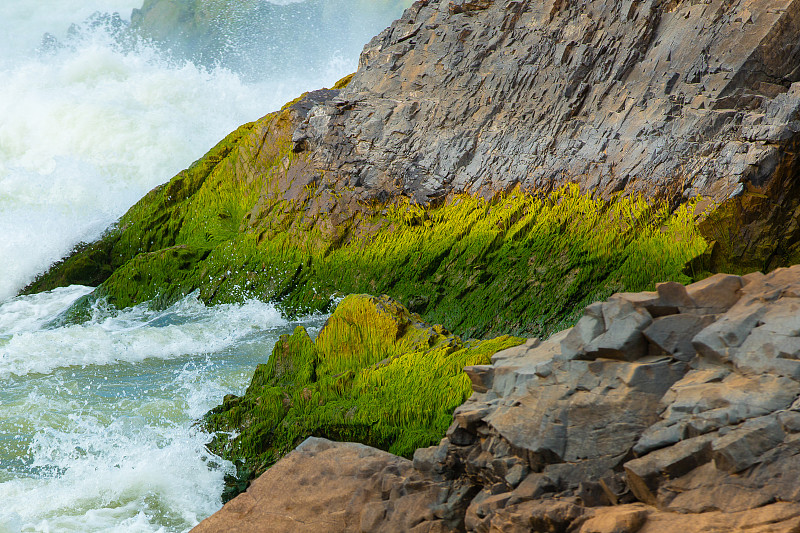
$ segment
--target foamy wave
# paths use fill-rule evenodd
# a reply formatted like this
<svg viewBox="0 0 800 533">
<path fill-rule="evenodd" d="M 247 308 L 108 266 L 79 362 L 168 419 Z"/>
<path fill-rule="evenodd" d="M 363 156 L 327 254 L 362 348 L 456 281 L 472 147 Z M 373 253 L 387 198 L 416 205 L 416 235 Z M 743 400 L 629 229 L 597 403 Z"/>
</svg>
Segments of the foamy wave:
<svg viewBox="0 0 800 533">
<path fill-rule="evenodd" d="M 88 323 L 47 329 L 47 325 L 90 288 L 75 286 L 13 299 L 0 306 L 0 401 L 3 407 L 0 428 L 0 531 L 161 532 L 187 530 L 219 508 L 223 477 L 232 467 L 204 449 L 211 436 L 194 427 L 194 422 L 230 392 L 242 394 L 257 363 L 265 361 L 279 335 L 292 331 L 295 324 L 282 317 L 273 305 L 256 301 L 208 308 L 191 295 L 163 311 L 152 311 L 145 305 L 119 311 L 97 304 Z M 326 317 L 316 316 L 302 320 L 314 335 Z"/>
<path fill-rule="evenodd" d="M 191 427 L 190 411 L 209 408 L 220 399 L 201 392 L 211 379 L 206 372 L 205 381 L 193 381 L 187 389 L 180 370 L 159 384 L 171 392 L 162 394 L 158 407 L 150 405 L 156 398 L 140 403 L 118 392 L 99 399 L 84 391 L 82 399 L 76 401 L 58 389 L 76 385 L 65 381 L 63 377 L 46 377 L 34 386 L 27 398 L 11 411 L 27 411 L 26 418 L 36 426 L 20 471 L 27 473 L 0 484 L 0 529 L 48 531 L 185 531 L 220 507 L 219 496 L 224 474 L 231 471 L 231 465 L 209 454 L 205 448 L 210 436 Z M 186 398 L 202 399 L 196 406 L 188 406 Z M 66 420 L 52 419 L 57 412 Z M 19 434 L 28 439 L 24 428 Z M 128 382 L 126 389 L 135 390 Z"/>
<path fill-rule="evenodd" d="M 59 294 L 48 293 L 42 296 L 16 298 L 0 307 L 0 339 L 0 377 L 33 373 L 46 374 L 57 368 L 73 366 L 104 365 L 122 362 L 135 363 L 149 358 L 168 359 L 194 353 L 216 353 L 289 324 L 273 305 L 255 301 L 240 305 L 225 305 L 206 307 L 194 297 L 187 297 L 165 311 L 153 312 L 144 304 L 122 311 L 97 311 L 94 319 L 86 323 L 42 330 L 39 326 L 55 318 L 59 312 L 68 306 L 63 304 L 85 293 L 85 289 L 74 288 Z M 39 301 L 48 309 L 31 312 Z M 33 317 L 26 321 L 16 318 L 27 313 Z"/>
</svg>

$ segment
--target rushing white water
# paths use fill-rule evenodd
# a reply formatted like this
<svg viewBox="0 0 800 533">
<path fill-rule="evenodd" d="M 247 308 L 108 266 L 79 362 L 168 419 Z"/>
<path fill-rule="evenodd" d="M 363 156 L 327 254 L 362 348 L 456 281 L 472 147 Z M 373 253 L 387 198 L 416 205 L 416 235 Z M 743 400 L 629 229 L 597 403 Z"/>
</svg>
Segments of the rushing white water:
<svg viewBox="0 0 800 533">
<path fill-rule="evenodd" d="M 230 392 L 242 393 L 256 363 L 264 361 L 279 334 L 291 332 L 297 324 L 284 319 L 272 305 L 254 301 L 239 305 L 225 305 L 208 308 L 191 296 L 163 311 L 150 311 L 145 304 L 119 312 L 96 305 L 93 318 L 84 324 L 47 327 L 75 299 L 87 293 L 87 287 L 74 286 L 43 294 L 16 298 L 0 306 L 0 502 L 0 531 L 183 531 L 219 508 L 223 476 L 231 467 L 205 450 L 210 436 L 195 428 L 193 422 Z M 320 317 L 302 321 L 313 333 L 322 321 Z"/>
<path fill-rule="evenodd" d="M 83 27 L 79 37 L 70 38 L 69 46 L 45 55 L 38 50 L 44 31 L 64 40 L 70 23 L 79 23 L 96 10 L 118 10 L 125 17 L 138 3 L 132 0 L 24 0 L 0 3 L 0 217 L 0 300 L 7 299 L 80 241 L 92 241 L 143 194 L 187 166 L 236 127 L 276 109 L 304 91 L 330 85 L 357 66 L 357 54 L 352 48 L 347 56 L 335 49 L 326 51 L 324 68 L 308 70 L 298 63 L 296 73 L 275 80 L 266 68 L 261 79 L 243 81 L 238 74 L 223 68 L 206 68 L 166 58 L 153 46 L 141 43 L 133 51 L 123 51 L 102 28 Z M 289 35 L 292 27 L 282 29 Z"/>
<path fill-rule="evenodd" d="M 158 532 L 185 531 L 219 508 L 223 477 L 231 466 L 208 453 L 204 446 L 210 439 L 194 422 L 228 393 L 242 393 L 256 364 L 265 361 L 278 335 L 292 331 L 296 324 L 281 317 L 273 306 L 259 302 L 207 308 L 191 296 L 163 311 L 150 311 L 146 305 L 117 312 L 98 304 L 88 323 L 63 325 L 57 318 L 73 302 L 92 288 L 73 286 L 34 296 L 13 297 L 20 289 L 80 242 L 94 239 L 152 187 L 169 179 L 242 123 L 261 117 L 306 90 L 327 86 L 356 68 L 358 48 L 334 49 L 327 42 L 309 49 L 327 54 L 313 59 L 324 67 L 304 70 L 303 65 L 280 79 L 270 78 L 270 70 L 242 73 L 169 58 L 149 43 L 123 48 L 104 30 L 83 23 L 94 11 L 119 12 L 124 20 L 143 0 L 0 0 L 0 414 L 0 533 L 24 531 L 69 531 Z M 362 44 L 399 13 L 372 13 L 369 23 L 359 23 L 359 0 L 345 17 L 348 29 L 357 26 Z M 45 31 L 68 46 L 45 53 L 39 50 Z M 281 29 L 287 35 L 301 35 L 303 20 L 278 22 L 299 25 Z M 323 318 L 313 317 L 300 321 L 314 332 Z M 254 50 L 258 65 L 266 65 L 262 51 Z M 275 59 L 285 74 L 288 62 Z"/>
</svg>

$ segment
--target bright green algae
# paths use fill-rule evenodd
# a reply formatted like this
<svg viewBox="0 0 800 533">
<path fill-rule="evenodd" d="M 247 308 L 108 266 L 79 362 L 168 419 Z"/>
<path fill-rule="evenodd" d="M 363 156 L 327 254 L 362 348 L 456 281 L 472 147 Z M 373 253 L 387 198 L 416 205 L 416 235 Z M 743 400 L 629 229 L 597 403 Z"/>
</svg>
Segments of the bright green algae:
<svg viewBox="0 0 800 533">
<path fill-rule="evenodd" d="M 687 260 L 701 253 L 706 245 L 695 229 L 689 205 L 670 215 L 666 208 L 654 208 L 641 199 L 616 198 L 612 201 L 596 200 L 580 193 L 576 186 L 569 186 L 542 198 L 519 192 L 489 201 L 465 195 L 456 196 L 442 206 L 426 209 L 401 200 L 370 219 L 379 229 L 372 234 L 352 241 L 312 261 L 305 270 L 304 283 L 283 302 L 289 308 L 314 308 L 318 299 L 331 291 L 388 293 L 429 319 L 470 337 L 506 333 L 543 336 L 571 325 L 579 311 L 589 303 L 621 290 L 637 291 L 652 288 L 656 282 L 670 280 L 689 281 L 682 269 Z"/>
<path fill-rule="evenodd" d="M 206 418 L 210 429 L 236 432 L 235 439 L 220 433 L 212 447 L 227 458 L 240 461 L 240 481 L 266 468 L 308 435 L 359 441 L 404 455 L 440 440 L 451 421 L 452 410 L 469 395 L 469 381 L 461 371 L 465 365 L 487 363 L 492 353 L 521 341 L 507 336 L 485 341 L 461 340 L 503 334 L 542 336 L 571 325 L 584 305 L 616 291 L 644 291 L 660 280 L 688 281 L 683 264 L 706 250 L 689 204 L 671 213 L 666 208 L 633 198 L 594 199 L 571 185 L 542 196 L 517 190 L 487 199 L 466 194 L 452 195 L 437 205 L 419 206 L 400 196 L 385 202 L 359 200 L 365 196 L 315 168 L 306 151 L 295 152 L 291 140 L 303 99 L 236 130 L 192 166 L 144 197 L 98 242 L 83 247 L 27 289 L 31 293 L 86 279 L 101 285 L 69 311 L 63 320 L 82 320 L 91 301 L 101 297 L 120 308 L 143 302 L 161 308 L 194 291 L 208 304 L 257 299 L 276 301 L 288 315 L 328 309 L 345 294 L 387 294 L 412 310 L 384 298 L 350 297 L 342 301 L 315 343 L 302 329 L 280 340 L 267 364 L 259 367 L 244 397 L 229 397 Z"/>
<path fill-rule="evenodd" d="M 521 343 L 523 339 L 507 336 L 481 341 L 463 341 L 440 326 L 433 326 L 385 296 L 379 298 L 363 295 L 351 295 L 340 302 L 314 342 L 301 326 L 291 335 L 281 337 L 267 363 L 258 366 L 250 386 L 242 397 L 226 397 L 224 403 L 206 416 L 205 424 L 209 430 L 220 432 L 211 445 L 212 450 L 231 460 L 238 460 L 243 480 L 264 470 L 309 436 L 360 442 L 409 457 L 415 449 L 438 443 L 451 423 L 453 410 L 471 394 L 470 380 L 462 371 L 465 366 L 489 363 L 492 355 L 498 351 Z M 232 439 L 229 432 L 237 432 Z"/>
<path fill-rule="evenodd" d="M 506 333 L 543 336 L 571 324 L 582 307 L 613 292 L 652 289 L 656 281 L 688 281 L 682 266 L 707 248 L 690 214 L 694 206 L 683 206 L 673 213 L 635 198 L 594 199 L 570 185 L 543 197 L 519 191 L 489 199 L 463 194 L 452 196 L 440 205 L 419 206 L 400 196 L 383 203 L 357 201 L 357 194 L 314 169 L 303 153 L 293 153 L 291 136 L 296 120 L 292 114 L 296 103 L 233 132 L 203 158 L 137 203 L 102 240 L 73 255 L 29 288 L 28 293 L 85 280 L 103 284 L 82 305 L 102 296 L 120 308 L 148 301 L 162 307 L 195 290 L 209 304 L 256 298 L 275 301 L 289 314 L 328 310 L 336 297 L 352 293 L 388 294 L 428 319 L 468 338 Z"/>
</svg>

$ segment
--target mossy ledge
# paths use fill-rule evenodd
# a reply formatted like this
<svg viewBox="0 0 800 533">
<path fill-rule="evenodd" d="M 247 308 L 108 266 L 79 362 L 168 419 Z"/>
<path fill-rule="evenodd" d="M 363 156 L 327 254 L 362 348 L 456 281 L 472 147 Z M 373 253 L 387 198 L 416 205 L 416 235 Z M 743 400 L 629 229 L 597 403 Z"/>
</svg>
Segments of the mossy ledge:
<svg viewBox="0 0 800 533">
<path fill-rule="evenodd" d="M 217 454 L 237 462 L 238 480 L 229 479 L 226 499 L 244 489 L 246 482 L 261 473 L 308 436 L 360 442 L 408 457 L 418 448 L 437 444 L 452 421 L 452 411 L 471 394 L 470 379 L 461 371 L 466 365 L 489 364 L 492 355 L 498 351 L 522 343 L 524 339 L 508 336 L 480 341 L 463 341 L 440 326 L 430 325 L 387 296 L 350 295 L 340 302 L 314 342 L 302 327 L 279 339 L 267 363 L 258 366 L 250 385 L 242 397 L 227 396 L 222 405 L 205 415 L 204 426 L 217 434 L 209 448 Z"/>
<path fill-rule="evenodd" d="M 689 281 L 683 265 L 707 248 L 697 230 L 693 203 L 671 213 L 665 206 L 619 195 L 605 200 L 590 197 L 571 184 L 544 195 L 517 189 L 487 197 L 456 193 L 423 207 L 402 194 L 370 196 L 366 190 L 332 179 L 315 165 L 308 150 L 296 152 L 291 133 L 316 102 L 336 94 L 339 89 L 310 92 L 279 111 L 237 129 L 192 166 L 141 199 L 100 241 L 83 247 L 27 288 L 25 292 L 36 292 L 77 282 L 101 285 L 67 314 L 77 320 L 90 302 L 100 297 L 121 308 L 147 301 L 163 307 L 196 290 L 207 304 L 256 299 L 277 302 L 288 315 L 329 310 L 335 299 L 350 293 L 388 294 L 422 316 L 468 338 L 505 334 L 543 336 L 572 324 L 582 306 L 615 292 L 649 290 L 657 282 L 670 280 Z"/>
</svg>

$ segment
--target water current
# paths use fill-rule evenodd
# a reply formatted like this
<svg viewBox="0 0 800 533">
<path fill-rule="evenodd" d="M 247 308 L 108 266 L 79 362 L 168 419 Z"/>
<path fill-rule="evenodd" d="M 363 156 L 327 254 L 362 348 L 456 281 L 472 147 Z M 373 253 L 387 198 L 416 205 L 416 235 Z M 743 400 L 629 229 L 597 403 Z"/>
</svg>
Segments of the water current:
<svg viewBox="0 0 800 533">
<path fill-rule="evenodd" d="M 321 68 L 302 69 L 290 77 L 270 78 L 268 69 L 261 75 L 177 60 L 144 41 L 124 49 L 103 29 L 82 24 L 94 11 L 118 12 L 125 21 L 142 0 L 0 0 L 0 503 L 0 532 L 35 531 L 184 532 L 219 508 L 223 478 L 231 466 L 204 449 L 209 438 L 194 422 L 228 393 L 242 393 L 256 364 L 265 361 L 277 337 L 302 323 L 314 334 L 325 317 L 307 317 L 296 322 L 285 319 L 271 304 L 256 301 L 208 308 L 191 296 L 163 311 L 152 311 L 146 304 L 118 312 L 98 303 L 89 322 L 64 325 L 54 319 L 91 288 L 74 286 L 32 296 L 15 297 L 18 291 L 80 242 L 95 239 L 149 189 L 175 175 L 240 124 L 260 117 L 306 90 L 332 85 L 340 77 L 355 70 L 361 46 L 400 12 L 386 13 L 359 28 L 360 46 L 315 48 Z M 39 49 L 45 31 L 68 45 L 45 54 Z"/>
</svg>

